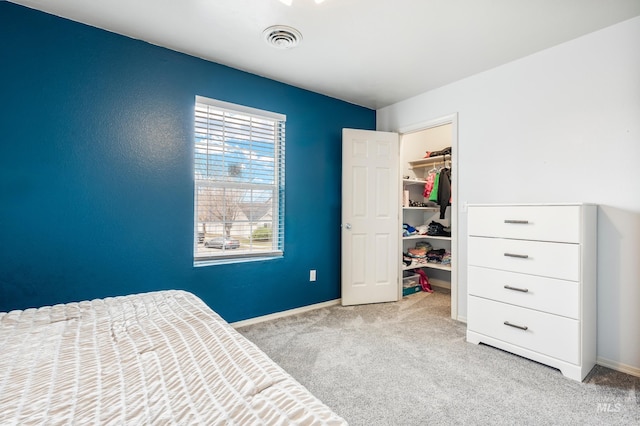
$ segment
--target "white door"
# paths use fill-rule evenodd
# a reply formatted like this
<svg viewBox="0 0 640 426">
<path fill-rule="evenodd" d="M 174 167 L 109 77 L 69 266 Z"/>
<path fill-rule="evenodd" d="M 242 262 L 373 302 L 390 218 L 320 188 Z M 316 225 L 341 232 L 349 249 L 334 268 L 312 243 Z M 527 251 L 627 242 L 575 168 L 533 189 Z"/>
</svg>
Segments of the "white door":
<svg viewBox="0 0 640 426">
<path fill-rule="evenodd" d="M 395 301 L 399 299 L 398 278 L 400 260 L 399 243 L 399 222 L 398 215 L 400 202 L 399 193 L 399 135 L 394 133 L 347 129 L 343 129 L 342 144 L 342 223 L 341 236 L 342 246 L 341 273 L 342 305 L 349 305 Z"/>
</svg>

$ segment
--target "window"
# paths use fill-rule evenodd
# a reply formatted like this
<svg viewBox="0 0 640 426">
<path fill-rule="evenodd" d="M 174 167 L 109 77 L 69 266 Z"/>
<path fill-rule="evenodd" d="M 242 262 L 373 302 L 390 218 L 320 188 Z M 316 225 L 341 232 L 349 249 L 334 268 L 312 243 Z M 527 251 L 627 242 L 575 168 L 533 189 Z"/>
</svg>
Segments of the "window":
<svg viewBox="0 0 640 426">
<path fill-rule="evenodd" d="M 195 186 L 194 203 L 195 221 L 194 244 L 194 263 L 222 263 L 260 258 L 282 256 L 284 239 L 284 206 L 285 116 L 283 115 L 213 100 L 197 96 L 195 108 L 195 128 L 194 171 Z"/>
</svg>

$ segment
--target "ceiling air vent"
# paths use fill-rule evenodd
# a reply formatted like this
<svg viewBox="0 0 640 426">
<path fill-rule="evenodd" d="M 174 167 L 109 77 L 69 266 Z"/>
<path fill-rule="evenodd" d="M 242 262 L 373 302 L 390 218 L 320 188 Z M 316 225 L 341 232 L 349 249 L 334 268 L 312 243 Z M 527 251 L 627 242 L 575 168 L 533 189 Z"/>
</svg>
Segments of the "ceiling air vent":
<svg viewBox="0 0 640 426">
<path fill-rule="evenodd" d="M 263 31 L 263 36 L 266 42 L 271 46 L 280 49 L 290 49 L 296 47 L 302 40 L 302 34 L 294 28 L 281 25 L 278 25 L 269 27 Z"/>
</svg>

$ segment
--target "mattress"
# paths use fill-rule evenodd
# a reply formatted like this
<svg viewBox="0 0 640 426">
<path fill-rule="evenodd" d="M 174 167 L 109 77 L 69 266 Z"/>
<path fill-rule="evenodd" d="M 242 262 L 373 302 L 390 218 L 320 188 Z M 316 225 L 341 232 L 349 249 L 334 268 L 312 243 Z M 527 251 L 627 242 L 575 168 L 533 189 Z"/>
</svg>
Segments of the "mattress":
<svg viewBox="0 0 640 426">
<path fill-rule="evenodd" d="M 332 411 L 193 294 L 182 291 L 171 290 L 0 313 L 0 425 L 138 424 L 221 425 L 345 425 L 345 421 Z"/>
</svg>

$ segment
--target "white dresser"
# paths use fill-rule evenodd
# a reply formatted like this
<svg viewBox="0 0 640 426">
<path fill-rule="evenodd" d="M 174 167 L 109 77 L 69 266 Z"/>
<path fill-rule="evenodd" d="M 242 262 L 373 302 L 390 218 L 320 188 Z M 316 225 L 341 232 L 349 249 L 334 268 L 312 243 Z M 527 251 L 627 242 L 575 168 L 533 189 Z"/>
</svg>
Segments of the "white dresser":
<svg viewBox="0 0 640 426">
<path fill-rule="evenodd" d="M 468 291 L 467 341 L 476 344 L 482 342 L 559 369 L 567 377 L 582 381 L 596 363 L 596 250 L 597 206 L 586 204 L 527 205 L 469 205 L 468 212 Z"/>
</svg>

